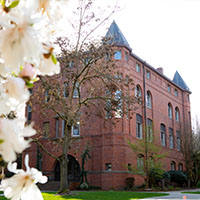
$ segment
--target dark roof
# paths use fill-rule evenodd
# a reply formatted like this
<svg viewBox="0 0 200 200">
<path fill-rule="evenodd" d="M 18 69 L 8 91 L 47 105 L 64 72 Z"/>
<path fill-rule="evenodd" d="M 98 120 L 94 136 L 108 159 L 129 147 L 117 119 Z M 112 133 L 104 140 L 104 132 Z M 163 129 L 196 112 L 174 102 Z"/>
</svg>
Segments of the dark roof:
<svg viewBox="0 0 200 200">
<path fill-rule="evenodd" d="M 189 87 L 187 85 L 183 79 L 178 72 L 177 70 L 174 76 L 173 81 L 173 82 L 183 89 L 187 91 L 190 91 Z"/>
<path fill-rule="evenodd" d="M 127 41 L 123 34 L 119 28 L 115 21 L 113 21 L 110 27 L 107 32 L 105 37 L 114 45 L 124 46 L 131 50 L 130 46 Z"/>
</svg>

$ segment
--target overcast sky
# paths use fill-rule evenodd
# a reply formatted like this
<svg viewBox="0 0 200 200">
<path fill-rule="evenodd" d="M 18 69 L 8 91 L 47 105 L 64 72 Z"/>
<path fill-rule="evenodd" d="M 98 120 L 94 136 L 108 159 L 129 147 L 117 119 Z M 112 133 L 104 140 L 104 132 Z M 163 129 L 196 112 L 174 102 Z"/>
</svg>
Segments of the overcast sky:
<svg viewBox="0 0 200 200">
<path fill-rule="evenodd" d="M 119 0 L 119 4 L 123 9 L 119 12 L 118 12 L 112 17 L 116 22 L 131 46 L 133 52 L 155 68 L 161 67 L 164 69 L 164 73 L 168 78 L 172 79 L 176 71 L 178 71 L 192 92 L 191 99 L 191 108 L 192 118 L 194 119 L 197 114 L 200 120 L 200 42 L 200 0 Z"/>
</svg>

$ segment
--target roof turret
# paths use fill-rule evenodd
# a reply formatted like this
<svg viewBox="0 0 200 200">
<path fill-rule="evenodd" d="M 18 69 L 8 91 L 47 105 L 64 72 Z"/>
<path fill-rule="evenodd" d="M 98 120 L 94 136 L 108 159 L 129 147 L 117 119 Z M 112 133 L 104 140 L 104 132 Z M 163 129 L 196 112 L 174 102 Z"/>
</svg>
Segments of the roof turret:
<svg viewBox="0 0 200 200">
<path fill-rule="evenodd" d="M 189 87 L 187 85 L 183 79 L 178 72 L 177 70 L 174 76 L 173 81 L 176 85 L 177 85 L 183 89 L 187 91 L 190 91 Z"/>
<path fill-rule="evenodd" d="M 115 45 L 124 46 L 131 50 L 131 49 L 126 39 L 121 31 L 115 21 L 113 21 L 110 27 L 107 32 L 105 37 L 109 39 L 110 42 L 111 40 L 111 43 Z"/>
</svg>

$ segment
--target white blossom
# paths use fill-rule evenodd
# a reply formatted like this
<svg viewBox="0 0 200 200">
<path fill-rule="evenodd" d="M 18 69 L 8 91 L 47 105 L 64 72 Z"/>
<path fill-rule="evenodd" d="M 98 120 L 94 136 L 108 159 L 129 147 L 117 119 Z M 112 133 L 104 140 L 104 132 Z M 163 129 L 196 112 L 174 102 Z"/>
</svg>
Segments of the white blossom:
<svg viewBox="0 0 200 200">
<path fill-rule="evenodd" d="M 21 104 L 23 105 L 29 100 L 30 94 L 25 84 L 24 80 L 18 77 L 8 77 L 6 81 L 0 85 L 0 104 L 5 106 L 1 106 L 0 109 L 0 115 L 3 114 L 7 114 L 11 111 L 17 111 L 20 106 L 21 109 Z"/>
<path fill-rule="evenodd" d="M 8 165 L 8 169 L 11 173 L 12 172 L 16 174 L 10 178 L 9 178 L 2 180 L 2 189 L 3 187 L 5 197 L 10 199 L 13 200 L 43 200 L 42 194 L 36 185 L 36 183 L 46 183 L 47 181 L 47 177 L 43 176 L 41 172 L 34 168 L 30 168 L 28 164 L 28 162 L 29 158 L 27 154 L 25 157 L 25 161 L 26 171 L 22 170 L 23 169 L 18 170 L 17 167 L 17 163 L 9 163 Z"/>
<path fill-rule="evenodd" d="M 22 153 L 25 149 L 29 147 L 29 141 L 24 139 L 24 137 L 29 137 L 35 134 L 36 132 L 32 127 L 32 125 L 26 126 L 24 127 L 20 121 L 21 119 L 12 119 L 1 118 L 0 121 L 0 142 L 1 140 L 0 149 L 0 153 L 2 156 L 4 161 L 9 162 L 16 160 L 16 153 Z"/>
<path fill-rule="evenodd" d="M 10 19 L 10 23 L 8 23 L 8 27 L 4 27 L 0 32 L 0 56 L 3 60 L 5 65 L 10 69 L 10 72 L 14 72 L 18 74 L 20 70 L 20 66 L 23 66 L 25 62 L 27 62 L 37 64 L 39 63 L 42 52 L 42 47 L 41 43 L 38 38 L 38 35 L 36 31 L 33 27 L 34 22 L 32 18 L 26 13 L 21 12 L 23 13 L 15 12 L 17 13 L 12 13 L 9 15 Z M 1 24 L 2 19 L 1 21 L 0 19 L 0 25 L 6 25 L 2 23 Z"/>
</svg>

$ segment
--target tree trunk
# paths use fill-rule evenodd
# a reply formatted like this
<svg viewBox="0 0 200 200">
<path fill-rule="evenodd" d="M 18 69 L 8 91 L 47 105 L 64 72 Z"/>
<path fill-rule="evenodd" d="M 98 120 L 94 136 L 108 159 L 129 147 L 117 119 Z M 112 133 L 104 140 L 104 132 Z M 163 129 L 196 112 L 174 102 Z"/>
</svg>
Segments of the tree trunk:
<svg viewBox="0 0 200 200">
<path fill-rule="evenodd" d="M 69 183 L 68 182 L 68 157 L 69 145 L 71 137 L 71 132 L 72 126 L 67 126 L 67 123 L 65 127 L 67 127 L 65 131 L 65 135 L 64 136 L 62 157 L 60 163 L 60 187 L 58 193 L 64 193 L 68 192 Z"/>
</svg>

